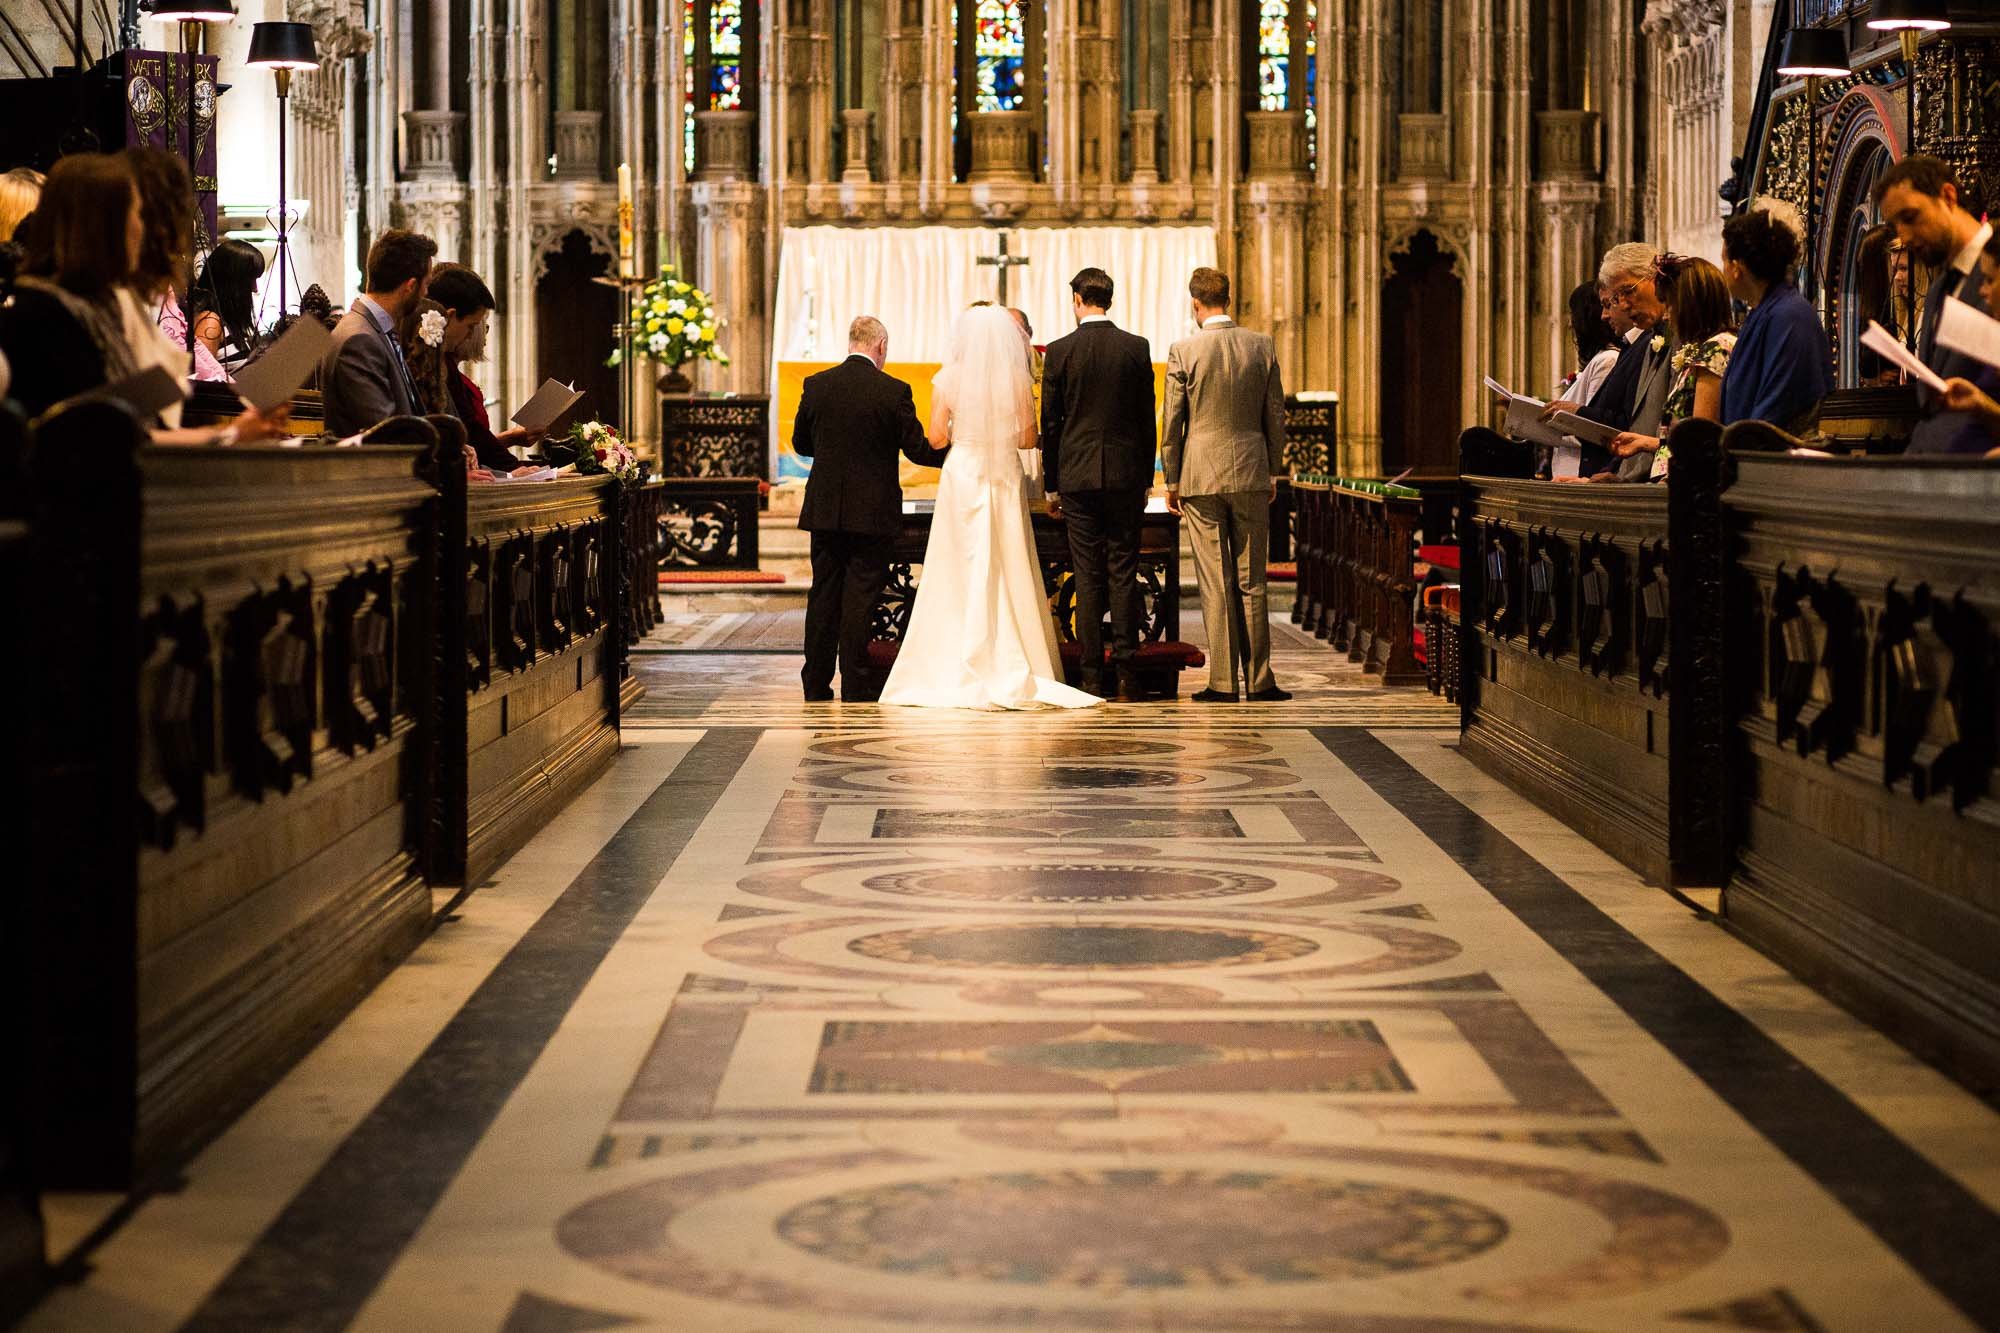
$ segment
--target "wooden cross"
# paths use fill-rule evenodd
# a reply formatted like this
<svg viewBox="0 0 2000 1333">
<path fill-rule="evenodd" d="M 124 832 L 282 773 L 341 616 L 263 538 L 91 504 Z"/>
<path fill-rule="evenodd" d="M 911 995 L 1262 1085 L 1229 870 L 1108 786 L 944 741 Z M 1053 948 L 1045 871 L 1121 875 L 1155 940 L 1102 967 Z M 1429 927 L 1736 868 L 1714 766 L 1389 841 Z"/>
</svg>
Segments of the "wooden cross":
<svg viewBox="0 0 2000 1333">
<path fill-rule="evenodd" d="M 1004 308 L 1009 305 L 1008 289 L 1010 268 L 1030 265 L 1031 259 L 1024 255 L 1010 255 L 1008 248 L 1009 233 L 1003 231 L 998 234 L 998 255 L 982 255 L 977 257 L 976 264 L 980 266 L 996 267 L 998 271 L 998 304 Z"/>
</svg>

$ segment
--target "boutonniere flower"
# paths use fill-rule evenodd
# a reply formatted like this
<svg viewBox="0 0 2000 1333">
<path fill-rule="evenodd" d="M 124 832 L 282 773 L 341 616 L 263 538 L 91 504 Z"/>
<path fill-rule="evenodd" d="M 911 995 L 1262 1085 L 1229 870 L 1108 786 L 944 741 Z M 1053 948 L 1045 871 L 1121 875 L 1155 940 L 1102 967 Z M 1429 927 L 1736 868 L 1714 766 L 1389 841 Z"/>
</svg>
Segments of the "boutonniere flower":
<svg viewBox="0 0 2000 1333">
<path fill-rule="evenodd" d="M 418 334 L 421 341 L 428 346 L 435 348 L 441 346 L 446 326 L 446 319 L 442 312 L 434 310 L 424 312 L 420 318 Z"/>
<path fill-rule="evenodd" d="M 1652 340 L 1650 346 L 1652 353 L 1657 354 L 1665 350 L 1668 341 L 1664 335 L 1655 335 Z"/>
</svg>

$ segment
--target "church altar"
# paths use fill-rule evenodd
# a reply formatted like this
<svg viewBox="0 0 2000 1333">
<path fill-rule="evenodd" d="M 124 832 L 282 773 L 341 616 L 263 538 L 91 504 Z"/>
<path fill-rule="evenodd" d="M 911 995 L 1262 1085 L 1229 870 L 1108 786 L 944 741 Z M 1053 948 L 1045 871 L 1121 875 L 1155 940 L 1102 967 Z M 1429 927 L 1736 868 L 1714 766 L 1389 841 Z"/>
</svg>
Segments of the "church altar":
<svg viewBox="0 0 2000 1333">
<path fill-rule="evenodd" d="M 795 226 L 783 229 L 774 314 L 773 451 L 778 479 L 802 476 L 807 466 L 789 448 L 802 379 L 844 356 L 847 325 L 856 315 L 872 314 L 888 328 L 891 373 L 911 384 L 919 416 L 928 422 L 930 380 L 947 353 L 952 323 L 974 300 L 990 300 L 1020 309 L 1027 315 L 1042 346 L 1074 329 L 1068 280 L 1083 267 L 1100 267 L 1111 275 L 1117 291 L 1110 314 L 1119 326 L 1150 340 L 1159 402 L 1167 353 L 1173 342 L 1192 332 L 1186 285 L 1193 268 L 1217 264 L 1216 238 L 1212 227 L 1158 226 L 1025 227 L 1005 230 L 956 226 L 888 227 Z M 921 493 L 935 484 L 935 472 L 904 464 L 905 491 Z M 997 264 L 1005 241 L 1007 263 Z"/>
</svg>

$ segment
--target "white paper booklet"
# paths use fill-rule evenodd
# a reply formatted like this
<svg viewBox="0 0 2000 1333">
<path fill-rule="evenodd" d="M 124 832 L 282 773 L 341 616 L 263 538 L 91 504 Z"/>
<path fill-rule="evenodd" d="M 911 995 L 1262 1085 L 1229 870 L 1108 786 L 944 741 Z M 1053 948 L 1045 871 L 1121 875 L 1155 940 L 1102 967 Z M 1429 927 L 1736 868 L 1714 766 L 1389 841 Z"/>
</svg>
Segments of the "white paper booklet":
<svg viewBox="0 0 2000 1333">
<path fill-rule="evenodd" d="M 1971 305 L 1956 297 L 1950 297 L 1945 303 L 1939 322 L 1937 340 L 1939 345 L 1964 354 L 1991 366 L 2000 367 L 2000 322 L 1974 309 Z"/>
<path fill-rule="evenodd" d="M 1549 423 L 1562 433 L 1601 447 L 1608 447 L 1610 441 L 1622 432 L 1615 428 L 1568 412 L 1557 412 Z"/>
<path fill-rule="evenodd" d="M 1946 382 L 1877 322 L 1871 321 L 1860 340 L 1863 346 L 1875 352 L 1896 367 L 1909 373 L 1913 378 L 1938 392 L 1942 392 Z"/>
<path fill-rule="evenodd" d="M 544 433 L 583 396 L 583 392 L 550 378 L 537 391 L 512 417 L 513 423 L 536 433 Z"/>
<path fill-rule="evenodd" d="M 320 367 L 332 340 L 332 334 L 315 318 L 298 318 L 278 341 L 266 349 L 236 374 L 232 386 L 242 399 L 261 413 L 268 413 L 290 402 L 293 396 Z"/>
</svg>

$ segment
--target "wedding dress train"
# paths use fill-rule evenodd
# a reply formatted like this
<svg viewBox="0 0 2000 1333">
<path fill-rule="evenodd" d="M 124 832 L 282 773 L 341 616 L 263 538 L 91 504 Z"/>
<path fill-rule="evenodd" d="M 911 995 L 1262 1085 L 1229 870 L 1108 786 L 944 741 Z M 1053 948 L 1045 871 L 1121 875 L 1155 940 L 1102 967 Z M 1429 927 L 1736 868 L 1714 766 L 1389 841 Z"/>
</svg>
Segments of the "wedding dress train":
<svg viewBox="0 0 2000 1333">
<path fill-rule="evenodd" d="M 954 353 L 934 383 L 934 413 L 950 420 L 952 446 L 943 465 L 925 558 L 910 621 L 880 700 L 885 704 L 981 709 L 1080 708 L 1097 705 L 1100 699 L 1062 683 L 1056 634 L 1035 556 L 1024 463 L 1036 455 L 1016 448 L 1024 430 L 1033 430 L 1024 343 L 1010 315 L 998 308 L 977 308 L 962 315 Z"/>
</svg>

